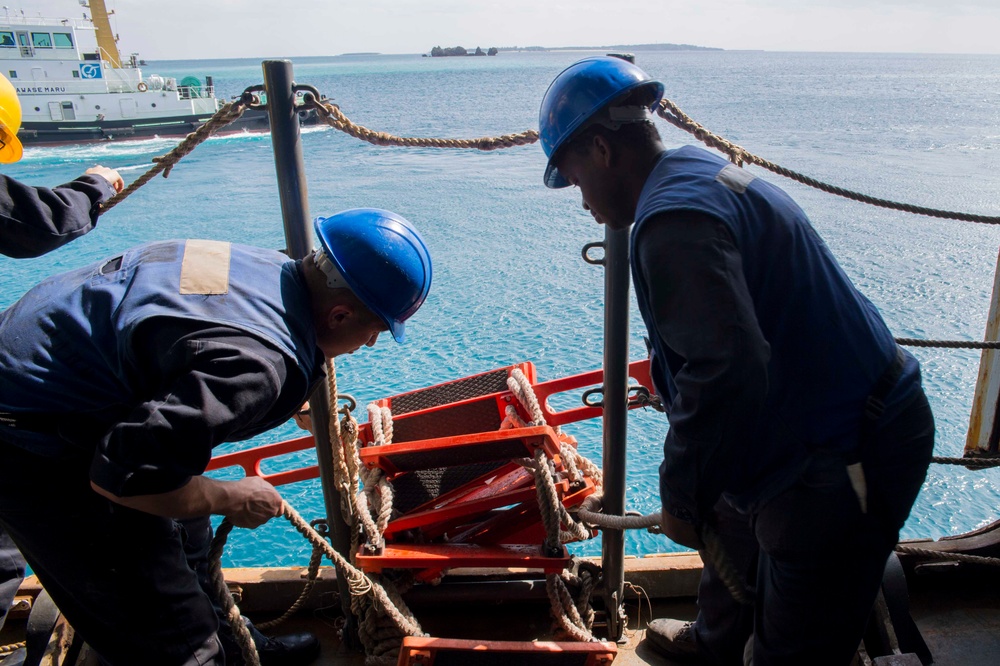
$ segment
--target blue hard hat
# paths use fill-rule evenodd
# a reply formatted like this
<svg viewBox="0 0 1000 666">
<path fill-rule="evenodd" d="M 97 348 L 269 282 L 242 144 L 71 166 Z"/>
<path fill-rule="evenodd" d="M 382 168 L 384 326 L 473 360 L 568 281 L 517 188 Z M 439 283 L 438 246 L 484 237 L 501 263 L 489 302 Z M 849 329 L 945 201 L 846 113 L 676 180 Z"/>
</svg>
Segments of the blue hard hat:
<svg viewBox="0 0 1000 666">
<path fill-rule="evenodd" d="M 623 98 L 637 90 L 646 89 L 649 97 L 638 102 L 651 109 L 661 100 L 665 89 L 662 83 L 652 79 L 639 67 L 621 58 L 610 56 L 595 56 L 578 61 L 561 72 L 551 83 L 542 100 L 539 117 L 539 131 L 542 148 L 549 159 L 544 176 L 546 186 L 552 188 L 566 187 L 570 184 L 561 176 L 552 161 L 559 148 L 575 133 L 584 127 L 589 120 L 616 100 Z"/>
<path fill-rule="evenodd" d="M 317 217 L 314 222 L 314 227 L 325 254 L 337 268 L 347 285 L 366 307 L 384 321 L 396 342 L 403 342 L 405 338 L 405 321 L 417 311 L 428 295 L 432 278 L 432 264 L 426 244 L 411 223 L 398 214 L 385 210 L 370 208 L 348 209 L 329 217 Z"/>
</svg>

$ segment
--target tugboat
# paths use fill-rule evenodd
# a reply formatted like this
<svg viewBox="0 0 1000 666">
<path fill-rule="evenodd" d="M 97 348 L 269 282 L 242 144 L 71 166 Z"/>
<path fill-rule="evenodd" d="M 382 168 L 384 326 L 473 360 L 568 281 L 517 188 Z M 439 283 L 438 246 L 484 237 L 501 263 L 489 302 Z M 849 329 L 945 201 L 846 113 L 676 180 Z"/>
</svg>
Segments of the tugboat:
<svg viewBox="0 0 1000 666">
<path fill-rule="evenodd" d="M 122 58 L 113 34 L 104 0 L 81 0 L 81 5 L 91 11 L 80 19 L 31 17 L 9 11 L 0 21 L 0 70 L 14 85 L 22 104 L 23 118 L 18 137 L 25 146 L 95 142 L 138 138 L 183 136 L 195 130 L 213 116 L 224 103 L 216 97 L 212 77 L 187 76 L 181 79 L 144 74 L 138 53 Z M 266 111 L 247 110 L 242 117 L 225 128 L 224 133 L 269 129 Z M 300 122 L 316 121 L 315 114 L 304 112 L 300 114 Z"/>
</svg>

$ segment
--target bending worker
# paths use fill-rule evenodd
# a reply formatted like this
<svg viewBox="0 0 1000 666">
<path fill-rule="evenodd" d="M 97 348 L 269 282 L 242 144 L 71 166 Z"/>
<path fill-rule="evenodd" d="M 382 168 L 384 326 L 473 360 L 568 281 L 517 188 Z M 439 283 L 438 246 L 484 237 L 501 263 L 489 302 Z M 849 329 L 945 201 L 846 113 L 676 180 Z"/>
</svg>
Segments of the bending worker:
<svg viewBox="0 0 1000 666">
<path fill-rule="evenodd" d="M 701 549 L 704 530 L 712 528 L 755 593 L 752 607 L 735 602 L 706 555 L 694 624 L 664 618 L 651 622 L 646 633 L 652 647 L 674 659 L 742 665 L 745 651 L 755 666 L 808 663 L 847 666 L 858 647 L 888 559 L 925 477 L 933 446 L 934 426 L 915 358 L 898 347 L 876 308 L 858 292 L 799 207 L 782 190 L 715 155 L 690 145 L 667 151 L 649 115 L 662 98 L 664 86 L 627 61 L 611 56 L 580 60 L 558 75 L 546 92 L 540 108 L 540 139 L 548 161 L 543 181 L 550 188 L 579 186 L 584 206 L 597 223 L 631 231 L 631 269 L 638 303 L 651 343 L 651 374 L 669 419 L 660 474 L 663 532 L 678 544 Z"/>
<path fill-rule="evenodd" d="M 96 225 L 99 204 L 123 188 L 124 183 L 117 171 L 101 166 L 95 166 L 70 183 L 51 189 L 29 186 L 0 174 L 0 254 L 19 258 L 43 255 L 86 233 Z M 21 107 L 14 88 L 6 77 L 0 76 L 0 163 L 7 164 L 20 161 L 23 151 L 17 133 L 21 123 Z M 25 573 L 25 561 L 9 536 L 0 524 L 0 629 L 4 625 L 7 614 Z"/>
<path fill-rule="evenodd" d="M 431 285 L 431 261 L 423 240 L 411 224 L 393 212 L 356 208 L 314 222 L 322 248 L 296 262 L 278 252 L 216 241 L 185 240 L 148 243 L 93 265 L 44 280 L 0 316 L 0 520 L 68 621 L 109 665 L 224 665 L 216 612 L 184 550 L 194 520 L 209 530 L 209 514 L 225 516 L 237 526 L 253 529 L 280 514 L 282 498 L 274 488 L 258 476 L 223 482 L 203 475 L 216 445 L 248 438 L 288 421 L 323 377 L 324 360 L 374 344 L 385 330 L 401 342 L 407 321 L 423 303 Z M 261 655 L 264 664 L 306 663 L 319 649 L 314 637 L 306 634 L 299 643 Z"/>
</svg>

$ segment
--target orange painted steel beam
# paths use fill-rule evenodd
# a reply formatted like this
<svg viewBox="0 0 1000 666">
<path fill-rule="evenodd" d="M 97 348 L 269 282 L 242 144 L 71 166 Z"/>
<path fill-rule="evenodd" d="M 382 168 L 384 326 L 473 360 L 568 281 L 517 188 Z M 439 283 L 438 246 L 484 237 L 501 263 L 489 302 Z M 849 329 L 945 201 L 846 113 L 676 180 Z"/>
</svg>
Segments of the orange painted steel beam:
<svg viewBox="0 0 1000 666">
<path fill-rule="evenodd" d="M 542 448 L 551 459 L 559 456 L 559 439 L 553 428 L 544 425 L 521 428 L 468 434 L 361 448 L 359 452 L 362 464 L 368 467 L 381 469 L 390 477 L 409 471 L 428 469 L 533 456 L 535 450 Z"/>
<path fill-rule="evenodd" d="M 317 465 L 269 474 L 262 473 L 261 466 L 264 460 L 301 451 L 315 449 L 315 442 L 312 435 L 298 438 L 213 457 L 205 470 L 208 471 L 237 466 L 242 468 L 246 476 L 258 476 L 276 486 L 320 477 Z"/>
<path fill-rule="evenodd" d="M 547 424 L 555 427 L 582 420 L 599 417 L 603 412 L 603 408 L 582 406 L 556 412 L 548 403 L 548 399 L 555 394 L 602 384 L 603 380 L 603 370 L 596 370 L 567 377 L 534 384 L 533 388 Z M 629 363 L 628 374 L 642 386 L 647 388 L 651 394 L 655 393 L 650 376 L 648 359 Z M 629 404 L 630 408 L 638 407 L 638 404 Z"/>
<path fill-rule="evenodd" d="M 561 547 L 562 554 L 558 557 L 545 557 L 540 546 L 520 544 L 506 545 L 442 544 L 386 544 L 382 553 L 376 555 L 366 554 L 363 546 L 356 556 L 356 565 L 368 573 L 379 573 L 388 568 L 419 569 L 492 568 L 520 568 L 538 570 L 548 573 L 561 573 L 568 565 L 570 557 L 565 547 Z"/>
<path fill-rule="evenodd" d="M 476 656 L 485 653 L 496 653 L 507 655 L 506 663 L 515 664 L 529 658 L 531 663 L 545 663 L 543 655 L 550 654 L 554 656 L 554 663 L 577 666 L 610 666 L 617 656 L 617 646 L 612 642 L 605 641 L 583 642 L 515 641 L 469 640 L 406 636 L 403 641 L 396 666 L 433 666 L 435 660 L 439 654 L 450 663 L 478 663 Z M 498 663 L 495 658 L 488 663 Z"/>
</svg>

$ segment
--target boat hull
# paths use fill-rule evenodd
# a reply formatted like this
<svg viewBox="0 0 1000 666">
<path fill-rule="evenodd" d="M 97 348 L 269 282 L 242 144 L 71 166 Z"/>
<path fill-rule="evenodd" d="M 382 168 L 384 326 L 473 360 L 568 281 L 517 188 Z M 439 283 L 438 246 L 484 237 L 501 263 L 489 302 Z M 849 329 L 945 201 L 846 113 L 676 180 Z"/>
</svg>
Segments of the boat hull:
<svg viewBox="0 0 1000 666">
<path fill-rule="evenodd" d="M 25 146 L 46 146 L 155 138 L 184 137 L 211 119 L 211 114 L 193 114 L 152 120 L 144 119 L 140 122 L 133 120 L 106 121 L 99 123 L 80 121 L 42 122 L 24 122 L 17 136 Z M 268 131 L 269 123 L 266 110 L 248 110 L 238 119 L 215 133 L 221 135 L 252 131 Z M 314 111 L 300 112 L 300 124 L 313 125 L 321 122 Z"/>
</svg>

